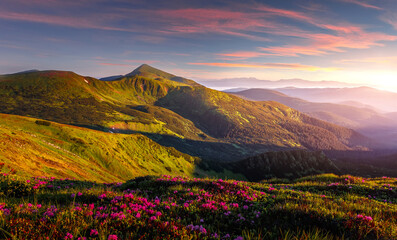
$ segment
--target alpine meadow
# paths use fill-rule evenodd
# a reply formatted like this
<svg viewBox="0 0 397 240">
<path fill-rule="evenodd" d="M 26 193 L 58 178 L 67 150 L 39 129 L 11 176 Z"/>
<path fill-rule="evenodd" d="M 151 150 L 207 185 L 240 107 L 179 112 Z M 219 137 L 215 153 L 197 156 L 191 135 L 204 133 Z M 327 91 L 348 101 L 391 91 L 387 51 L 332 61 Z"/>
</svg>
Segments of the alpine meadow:
<svg viewBox="0 0 397 240">
<path fill-rule="evenodd" d="M 149 240 L 173 239 L 190 240 L 348 240 L 397 239 L 397 56 L 395 45 L 397 38 L 397 6 L 394 0 L 376 0 L 272 1 L 268 0 L 228 1 L 91 0 L 73 1 L 49 0 L 2 0 L 0 4 L 0 116 L 0 239 Z"/>
</svg>

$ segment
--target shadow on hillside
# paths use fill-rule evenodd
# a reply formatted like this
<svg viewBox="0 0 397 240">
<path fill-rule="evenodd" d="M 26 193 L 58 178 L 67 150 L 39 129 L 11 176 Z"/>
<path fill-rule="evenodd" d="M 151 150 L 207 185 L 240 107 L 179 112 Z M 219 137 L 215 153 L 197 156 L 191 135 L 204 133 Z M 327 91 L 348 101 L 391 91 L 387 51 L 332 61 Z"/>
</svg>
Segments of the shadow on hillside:
<svg viewBox="0 0 397 240">
<path fill-rule="evenodd" d="M 159 134 L 155 134 L 135 131 L 134 133 L 138 133 L 144 135 L 154 141 L 163 146 L 172 147 L 179 151 L 190 155 L 199 157 L 205 160 L 215 160 L 225 162 L 240 160 L 246 157 L 256 155 L 268 151 L 281 151 L 286 149 L 278 146 L 267 145 L 261 144 L 241 144 L 226 142 L 198 141 L 200 140 L 183 139 L 174 136 Z"/>
<path fill-rule="evenodd" d="M 256 144 L 242 144 L 227 142 L 220 140 L 216 142 L 212 141 L 204 141 L 188 139 L 182 139 L 178 137 L 169 135 L 150 133 L 138 131 L 106 128 L 101 126 L 83 125 L 74 125 L 77 126 L 91 129 L 106 132 L 122 134 L 141 134 L 149 138 L 159 144 L 166 147 L 172 147 L 181 152 L 189 155 L 199 157 L 205 160 L 213 160 L 227 162 L 240 160 L 247 157 L 263 153 L 269 151 L 275 151 L 292 150 L 289 148 L 284 148 L 276 145 Z"/>
</svg>

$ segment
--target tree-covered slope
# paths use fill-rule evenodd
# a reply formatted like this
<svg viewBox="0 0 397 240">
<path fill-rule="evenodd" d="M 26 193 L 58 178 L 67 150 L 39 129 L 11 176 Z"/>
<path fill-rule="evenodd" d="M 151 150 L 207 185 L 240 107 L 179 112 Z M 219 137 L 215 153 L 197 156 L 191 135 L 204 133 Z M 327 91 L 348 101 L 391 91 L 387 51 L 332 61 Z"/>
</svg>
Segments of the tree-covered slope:
<svg viewBox="0 0 397 240">
<path fill-rule="evenodd" d="M 248 144 L 265 144 L 269 146 L 285 147 L 289 148 L 300 147 L 311 149 L 334 150 L 348 150 L 354 148 L 360 148 L 360 145 L 366 146 L 370 143 L 369 139 L 364 137 L 352 130 L 322 121 L 310 117 L 286 106 L 275 102 L 255 102 L 242 99 L 233 95 L 213 90 L 203 87 L 195 87 L 187 86 L 173 89 L 163 98 L 160 99 L 156 104 L 162 107 L 167 108 L 192 121 L 202 130 L 212 136 L 218 138 L 225 138 L 239 143 Z"/>
</svg>

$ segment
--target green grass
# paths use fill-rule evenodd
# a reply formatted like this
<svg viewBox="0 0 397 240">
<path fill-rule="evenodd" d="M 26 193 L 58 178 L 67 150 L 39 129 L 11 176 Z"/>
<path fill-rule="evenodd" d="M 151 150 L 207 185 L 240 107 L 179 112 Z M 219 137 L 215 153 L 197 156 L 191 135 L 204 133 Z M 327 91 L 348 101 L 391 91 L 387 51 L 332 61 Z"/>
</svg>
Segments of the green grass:
<svg viewBox="0 0 397 240">
<path fill-rule="evenodd" d="M 18 175 L 31 176 L 36 176 L 40 175 L 94 180 L 103 182 L 108 181 L 118 181 L 149 174 L 174 174 L 192 176 L 195 171 L 195 163 L 198 159 L 179 152 L 175 149 L 162 146 L 140 134 L 116 134 L 65 125 L 52 122 L 47 126 L 35 123 L 36 119 L 5 114 L 0 114 L 0 153 L 0 162 L 4 163 L 9 170 L 16 169 Z"/>
</svg>

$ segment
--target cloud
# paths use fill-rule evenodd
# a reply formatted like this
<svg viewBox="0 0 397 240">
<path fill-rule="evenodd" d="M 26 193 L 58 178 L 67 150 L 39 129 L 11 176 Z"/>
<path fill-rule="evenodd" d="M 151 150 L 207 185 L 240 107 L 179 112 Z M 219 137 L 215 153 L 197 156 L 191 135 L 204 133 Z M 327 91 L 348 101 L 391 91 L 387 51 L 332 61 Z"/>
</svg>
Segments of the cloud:
<svg viewBox="0 0 397 240">
<path fill-rule="evenodd" d="M 381 16 L 380 19 L 385 22 L 391 25 L 395 29 L 397 29 L 397 15 L 394 11 L 392 12 L 390 11 L 386 13 Z"/>
<path fill-rule="evenodd" d="M 358 5 L 362 7 L 374 9 L 379 10 L 383 10 L 383 9 L 377 6 L 366 3 L 364 1 L 360 0 L 340 0 L 338 1 L 342 1 L 344 2 Z"/>
<path fill-rule="evenodd" d="M 248 68 L 269 69 L 282 69 L 293 70 L 314 71 L 335 71 L 339 69 L 335 68 L 326 68 L 308 65 L 304 65 L 296 63 L 268 63 L 258 64 L 236 63 L 231 63 L 217 62 L 214 62 L 210 63 L 189 63 L 187 64 L 194 65 L 210 66 L 221 67 L 242 68 Z"/>
<path fill-rule="evenodd" d="M 125 63 L 120 63 L 104 62 L 100 62 L 96 63 L 99 65 L 106 66 L 126 66 L 131 67 L 131 64 L 128 63 L 132 63 L 137 64 L 135 63 L 142 64 L 151 64 L 159 62 L 160 61 L 154 60 L 148 60 L 130 59 L 126 59 L 121 61 Z M 99 58 L 100 59 L 94 58 L 98 60 L 104 60 Z"/>
<path fill-rule="evenodd" d="M 397 40 L 397 36 L 384 33 L 374 32 L 368 32 L 365 28 L 346 22 L 339 21 L 336 24 L 329 20 L 317 17 L 309 16 L 297 11 L 278 9 L 265 6 L 257 7 L 258 11 L 266 12 L 271 15 L 288 18 L 308 23 L 320 29 L 308 31 L 298 27 L 281 23 L 277 21 L 268 21 L 256 31 L 276 36 L 296 37 L 295 42 L 300 44 L 292 45 L 292 44 L 269 47 L 262 47 L 256 48 L 260 51 L 240 51 L 225 53 L 218 53 L 215 55 L 226 57 L 220 59 L 229 60 L 238 60 L 266 56 L 288 56 L 311 55 L 321 55 L 328 54 L 332 52 L 344 52 L 348 49 L 365 49 L 374 46 L 383 46 L 383 41 L 393 41 Z M 385 21 L 391 24 L 397 29 L 397 15 L 388 16 Z"/>
<path fill-rule="evenodd" d="M 397 36 L 389 35 L 381 33 L 371 33 L 365 32 L 360 30 L 360 31 L 344 34 L 335 35 L 327 34 L 311 34 L 307 35 L 307 39 L 309 40 L 310 44 L 301 46 L 297 45 L 292 45 L 272 47 L 260 48 L 264 52 L 275 54 L 282 56 L 314 55 L 320 55 L 325 54 L 331 52 L 344 52 L 347 48 L 354 49 L 364 49 L 369 48 L 372 46 L 383 46 L 382 41 L 393 41 L 397 40 Z"/>
<path fill-rule="evenodd" d="M 110 63 L 100 62 L 102 63 L 98 63 L 98 65 L 105 66 L 126 66 L 131 67 L 131 64 L 126 64 L 114 63 Z"/>
<path fill-rule="evenodd" d="M 244 59 L 248 58 L 252 58 L 264 56 L 273 56 L 278 54 L 273 54 L 260 52 L 252 51 L 236 51 L 238 52 L 224 53 L 220 53 L 216 54 L 216 55 L 228 57 L 232 57 Z"/>
<path fill-rule="evenodd" d="M 167 40 L 167 36 L 178 35 L 207 34 L 215 34 L 245 38 L 256 41 L 271 41 L 275 39 L 263 35 L 299 36 L 308 34 L 303 30 L 283 22 L 280 18 L 286 18 L 301 22 L 308 23 L 317 27 L 338 33 L 356 33 L 364 30 L 359 27 L 345 23 L 333 24 L 321 17 L 315 17 L 305 12 L 276 8 L 261 4 L 255 4 L 249 7 L 246 6 L 236 9 L 226 7 L 222 9 L 206 8 L 155 9 L 138 9 L 110 7 L 105 9 L 101 8 L 97 13 L 82 11 L 95 1 L 86 0 L 82 6 L 67 5 L 68 12 L 76 12 L 72 15 L 64 15 L 59 9 L 51 14 L 33 13 L 29 10 L 16 8 L 12 10 L 3 8 L 0 12 L 0 18 L 18 21 L 24 21 L 47 24 L 77 28 L 81 28 L 138 33 L 133 37 L 138 40 L 157 44 Z M 48 2 L 52 6 L 63 6 L 64 3 L 54 0 L 40 0 L 41 6 Z"/>
<path fill-rule="evenodd" d="M 159 62 L 160 61 L 154 60 L 132 60 L 129 59 L 125 60 L 122 61 L 126 62 L 137 63 L 144 64 L 142 63 L 151 64 Z"/>
<path fill-rule="evenodd" d="M 397 40 L 397 36 L 383 33 L 372 32 L 368 32 L 359 27 L 346 25 L 347 26 L 342 27 L 331 25 L 322 25 L 326 28 L 336 31 L 334 34 L 306 32 L 299 29 L 285 28 L 282 30 L 277 30 L 274 34 L 300 38 L 301 45 L 283 45 L 268 47 L 258 47 L 256 51 L 241 51 L 226 53 L 218 53 L 215 55 L 227 57 L 230 59 L 244 59 L 267 56 L 282 56 L 287 57 L 305 55 L 309 55 L 316 56 L 328 54 L 334 52 L 344 52 L 348 49 L 367 49 L 373 46 L 383 46 L 383 41 L 393 41 Z"/>
<path fill-rule="evenodd" d="M 32 49 L 24 46 L 22 46 L 18 45 L 9 43 L 4 43 L 0 42 L 0 48 L 18 49 L 23 50 L 30 50 Z"/>
<path fill-rule="evenodd" d="M 343 63 L 366 63 L 385 64 L 389 64 L 391 63 L 396 64 L 397 62 L 397 56 L 385 56 L 381 57 L 377 57 L 363 58 L 346 59 L 342 59 L 336 62 Z"/>
<path fill-rule="evenodd" d="M 136 30 L 129 28 L 125 28 L 109 26 L 102 24 L 93 18 L 87 17 L 89 16 L 84 17 L 72 16 L 57 16 L 44 14 L 26 13 L 13 12 L 9 11 L 0 10 L 0 18 L 3 19 L 19 21 L 25 21 L 29 22 L 42 23 L 52 25 L 56 25 L 75 28 L 83 28 L 104 30 L 111 31 L 136 32 Z M 101 17 L 106 18 L 106 15 Z M 110 18 L 112 16 L 107 16 Z"/>
</svg>

